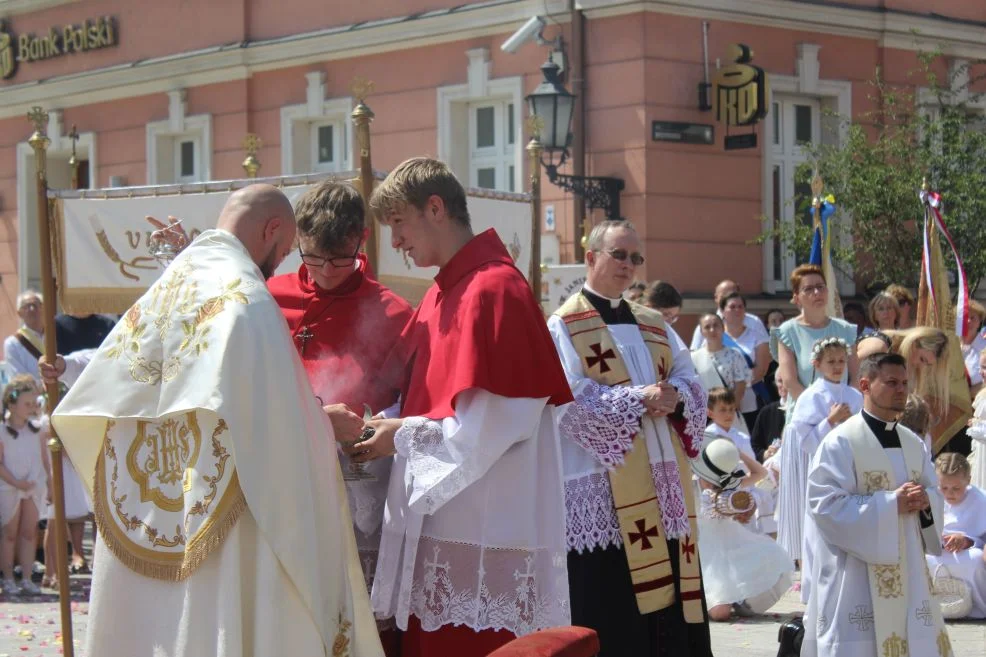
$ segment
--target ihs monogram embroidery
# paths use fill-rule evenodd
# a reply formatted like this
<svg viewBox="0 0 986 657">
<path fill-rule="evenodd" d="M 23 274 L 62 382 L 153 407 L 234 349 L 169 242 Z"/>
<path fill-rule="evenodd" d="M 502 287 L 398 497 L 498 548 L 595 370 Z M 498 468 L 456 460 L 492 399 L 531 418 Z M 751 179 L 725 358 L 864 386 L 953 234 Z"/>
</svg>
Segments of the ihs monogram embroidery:
<svg viewBox="0 0 986 657">
<path fill-rule="evenodd" d="M 882 657 L 907 657 L 908 653 L 908 641 L 894 633 L 884 641 L 882 648 Z"/>
</svg>

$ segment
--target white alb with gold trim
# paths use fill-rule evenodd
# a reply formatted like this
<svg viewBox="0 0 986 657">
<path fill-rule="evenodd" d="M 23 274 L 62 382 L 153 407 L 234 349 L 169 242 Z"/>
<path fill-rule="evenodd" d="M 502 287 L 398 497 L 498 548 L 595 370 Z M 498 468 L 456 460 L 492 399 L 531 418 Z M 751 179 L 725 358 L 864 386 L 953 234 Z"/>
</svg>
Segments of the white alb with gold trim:
<svg viewBox="0 0 986 657">
<path fill-rule="evenodd" d="M 382 655 L 359 564 L 331 429 L 310 388 L 280 312 L 259 271 L 240 242 L 225 231 L 208 230 L 196 239 L 122 318 L 54 414 L 53 424 L 92 495 L 99 531 L 87 654 L 172 656 L 270 654 L 311 654 L 360 657 Z"/>
</svg>

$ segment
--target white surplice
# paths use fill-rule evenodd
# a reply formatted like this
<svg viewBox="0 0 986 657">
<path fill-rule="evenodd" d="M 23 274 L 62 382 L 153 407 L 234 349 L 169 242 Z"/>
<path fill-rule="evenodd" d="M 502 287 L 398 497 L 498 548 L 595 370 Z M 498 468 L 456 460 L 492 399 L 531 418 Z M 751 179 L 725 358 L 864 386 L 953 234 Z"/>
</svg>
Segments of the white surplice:
<svg viewBox="0 0 986 657">
<path fill-rule="evenodd" d="M 972 448 L 969 460 L 971 467 L 971 484 L 981 489 L 986 489 L 986 391 L 979 393 L 973 403 L 974 415 L 967 433 L 972 439 Z"/>
<path fill-rule="evenodd" d="M 853 450 L 845 431 L 857 429 L 857 420 L 869 432 L 862 417 L 857 415 L 828 434 L 819 447 L 809 469 L 807 495 L 806 531 L 816 538 L 810 564 L 812 586 L 804 619 L 805 635 L 801 657 L 878 657 L 868 570 L 868 564 L 891 565 L 900 561 L 899 522 L 913 523 L 913 531 L 905 532 L 904 548 L 909 566 L 906 573 L 908 654 L 922 657 L 939 655 L 939 631 L 934 622 L 928 572 L 924 565 L 926 552 L 940 551 L 941 546 L 929 545 L 918 530 L 920 517 L 916 514 L 899 515 L 893 490 L 867 494 L 857 481 Z M 931 460 L 924 458 L 917 481 L 927 490 L 935 523 L 939 532 L 943 516 L 943 501 Z M 911 480 L 900 448 L 886 449 L 897 485 Z M 896 427 L 901 440 L 921 441 L 913 433 L 902 427 Z"/>
<path fill-rule="evenodd" d="M 631 386 L 604 387 L 585 376 L 582 360 L 575 349 L 563 319 L 553 315 L 547 322 L 576 401 L 566 409 L 573 412 L 579 406 L 597 418 L 610 420 L 613 426 L 630 429 L 621 433 L 625 452 L 639 428 L 643 431 L 658 494 L 668 489 L 667 482 L 672 473 L 666 472 L 668 460 L 675 461 L 668 420 L 645 415 L 643 406 L 636 397 L 640 388 L 658 382 L 651 354 L 635 324 L 613 324 L 607 326 L 631 379 Z M 561 446 L 565 485 L 568 549 L 581 552 L 621 545 L 622 541 L 607 470 L 622 459 L 622 452 L 615 454 L 611 450 L 621 449 L 615 444 L 589 446 L 592 436 L 563 435 Z M 668 380 L 681 394 L 690 428 L 696 436 L 701 436 L 706 410 L 705 390 L 700 384 L 689 353 L 678 337 L 669 330 L 669 343 L 672 355 L 672 365 Z M 683 534 L 675 536 L 668 532 L 670 538 L 680 538 Z"/>
<path fill-rule="evenodd" d="M 979 619 L 986 618 L 986 563 L 983 559 L 986 536 L 986 492 L 974 486 L 969 486 L 966 492 L 965 498 L 957 504 L 953 505 L 946 503 L 943 534 L 961 534 L 973 541 L 973 546 L 969 549 L 954 553 L 944 552 L 940 556 L 927 555 L 928 566 L 933 576 L 943 566 L 951 576 L 963 579 L 970 588 L 972 603 L 972 610 L 967 617 Z"/>
<path fill-rule="evenodd" d="M 804 551 L 812 548 L 804 541 L 805 491 L 809 464 L 819 444 L 832 428 L 827 418 L 833 404 L 846 403 L 854 415 L 862 409 L 862 396 L 859 391 L 843 383 L 834 383 L 820 377 L 804 390 L 796 402 L 782 443 L 781 472 L 778 500 L 778 541 L 788 552 L 794 560 L 802 560 Z M 803 570 L 802 592 L 803 601 L 808 600 Z"/>
<path fill-rule="evenodd" d="M 439 422 L 419 417 L 405 418 L 395 437 L 396 455 L 390 478 L 379 557 L 371 599 L 378 618 L 394 618 L 401 629 L 407 629 L 409 614 L 418 618 L 424 631 L 434 631 L 445 625 L 465 625 L 475 630 L 505 630 L 521 636 L 544 628 L 571 624 L 564 540 L 564 518 L 554 406 L 546 404 L 548 398 L 506 398 L 475 387 L 457 395 L 454 415 Z"/>
</svg>

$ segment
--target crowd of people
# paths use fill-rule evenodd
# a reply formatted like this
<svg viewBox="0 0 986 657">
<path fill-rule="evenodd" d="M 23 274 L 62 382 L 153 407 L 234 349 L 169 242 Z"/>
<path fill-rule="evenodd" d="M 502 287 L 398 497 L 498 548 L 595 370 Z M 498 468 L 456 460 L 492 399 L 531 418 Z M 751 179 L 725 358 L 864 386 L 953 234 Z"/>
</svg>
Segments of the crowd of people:
<svg viewBox="0 0 986 657">
<path fill-rule="evenodd" d="M 17 374 L 2 392 L 6 429 L 0 436 L 0 567 L 4 592 L 37 590 L 30 577 L 39 515 L 47 515 L 50 484 L 45 437 L 52 423 L 67 447 L 66 494 L 73 545 L 81 561 L 81 525 L 91 508 L 98 524 L 88 654 L 219 654 L 484 655 L 537 630 L 574 625 L 594 629 L 603 655 L 712 655 L 709 623 L 762 614 L 795 585 L 808 609 L 803 627 L 782 637 L 782 654 L 835 655 L 951 654 L 943 618 L 986 618 L 986 480 L 983 306 L 971 303 L 972 327 L 957 342 L 938 329 L 914 326 L 915 298 L 894 284 L 867 303 L 847 302 L 840 318 L 828 315 L 830 291 L 819 267 L 801 264 L 790 275 L 793 310 L 753 314 L 735 281 L 722 280 L 687 344 L 675 330 L 685 301 L 670 282 L 634 283 L 644 260 L 641 241 L 630 221 L 604 222 L 587 237 L 585 286 L 546 319 L 494 231 L 473 235 L 464 191 L 444 163 L 417 157 L 395 168 L 366 204 L 351 185 L 329 181 L 310 190 L 293 209 L 278 189 L 258 184 L 232 194 L 216 225 L 189 245 L 177 227 L 162 230 L 183 249 L 145 296 L 113 327 L 109 318 L 59 316 L 58 359 L 42 357 L 41 295 L 27 291 L 16 300 L 23 326 L 4 343 L 6 363 Z M 367 209 L 391 228 L 392 244 L 421 267 L 438 266 L 435 283 L 415 310 L 376 280 L 361 247 L 367 237 Z M 934 461 L 931 432 L 946 409 L 951 377 L 949 350 L 960 346 L 977 415 Z M 39 414 L 40 380 L 62 380 L 69 392 L 50 421 Z M 297 274 L 272 275 L 294 247 L 303 259 Z"/>
</svg>

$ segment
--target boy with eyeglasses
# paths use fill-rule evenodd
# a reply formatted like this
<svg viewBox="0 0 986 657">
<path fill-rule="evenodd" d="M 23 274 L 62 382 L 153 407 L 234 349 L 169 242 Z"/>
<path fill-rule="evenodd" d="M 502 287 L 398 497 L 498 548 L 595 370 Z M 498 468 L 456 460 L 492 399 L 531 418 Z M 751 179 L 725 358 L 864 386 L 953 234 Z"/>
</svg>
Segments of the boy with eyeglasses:
<svg viewBox="0 0 986 657">
<path fill-rule="evenodd" d="M 298 272 L 270 278 L 268 287 L 282 311 L 314 391 L 324 405 L 338 442 L 348 444 L 358 441 L 364 429 L 364 409 L 376 414 L 397 402 L 397 376 L 387 377 L 385 362 L 411 315 L 410 304 L 374 279 L 365 255 L 359 251 L 367 236 L 364 201 L 355 188 L 347 183 L 326 181 L 306 193 L 295 206 L 301 264 Z M 383 510 L 392 459 L 380 459 L 357 470 L 345 454 L 340 454 L 356 537 L 367 586 L 371 586 L 378 553 Z M 389 654 L 397 638 L 386 626 L 380 625 L 382 642 Z"/>
</svg>

